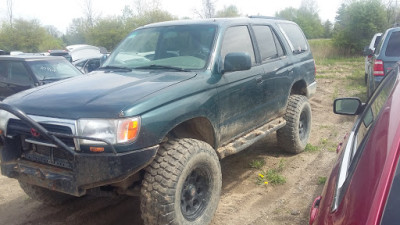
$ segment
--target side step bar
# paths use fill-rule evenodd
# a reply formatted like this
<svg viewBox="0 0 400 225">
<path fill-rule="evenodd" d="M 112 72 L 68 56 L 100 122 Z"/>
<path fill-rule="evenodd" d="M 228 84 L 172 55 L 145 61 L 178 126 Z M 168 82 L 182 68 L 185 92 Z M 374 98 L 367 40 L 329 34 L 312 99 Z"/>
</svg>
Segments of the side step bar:
<svg viewBox="0 0 400 225">
<path fill-rule="evenodd" d="M 220 159 L 222 159 L 230 155 L 236 154 L 237 153 L 245 149 L 271 133 L 285 126 L 286 124 L 286 120 L 285 120 L 281 117 L 279 118 L 274 120 L 268 123 L 241 137 L 236 139 L 224 146 L 217 149 L 217 153 Z"/>
</svg>

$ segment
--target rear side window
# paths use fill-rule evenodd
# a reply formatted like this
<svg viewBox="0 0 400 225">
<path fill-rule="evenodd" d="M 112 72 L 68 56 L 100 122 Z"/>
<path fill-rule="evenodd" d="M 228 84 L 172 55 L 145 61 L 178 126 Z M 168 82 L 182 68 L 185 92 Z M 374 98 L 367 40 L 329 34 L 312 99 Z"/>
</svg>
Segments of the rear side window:
<svg viewBox="0 0 400 225">
<path fill-rule="evenodd" d="M 400 57 L 400 31 L 396 31 L 398 32 L 393 32 L 390 36 L 386 49 L 385 55 L 391 57 Z"/>
<path fill-rule="evenodd" d="M 238 26 L 234 27 L 229 27 L 225 33 L 221 51 L 221 56 L 223 60 L 228 53 L 237 52 L 244 52 L 249 54 L 251 58 L 252 64 L 255 64 L 255 58 L 253 46 L 247 26 Z"/>
<path fill-rule="evenodd" d="M 265 60 L 276 58 L 283 55 L 283 52 L 282 47 L 280 43 L 277 39 L 276 36 L 269 26 L 261 25 L 257 25 L 253 27 L 258 45 L 260 50 L 260 53 L 262 61 L 267 61 Z"/>
<path fill-rule="evenodd" d="M 300 28 L 295 24 L 285 23 L 281 24 L 278 24 L 281 30 L 288 42 L 291 49 L 294 54 L 298 54 L 304 52 L 308 50 L 308 45 L 304 35 Z"/>
</svg>

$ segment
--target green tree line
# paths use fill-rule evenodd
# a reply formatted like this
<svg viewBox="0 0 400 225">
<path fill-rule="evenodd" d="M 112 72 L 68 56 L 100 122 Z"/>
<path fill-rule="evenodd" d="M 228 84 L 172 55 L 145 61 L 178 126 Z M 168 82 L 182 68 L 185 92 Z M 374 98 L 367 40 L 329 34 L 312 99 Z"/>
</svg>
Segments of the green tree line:
<svg viewBox="0 0 400 225">
<path fill-rule="evenodd" d="M 43 26 L 36 20 L 16 19 L 2 22 L 0 29 L 0 49 L 8 51 L 17 50 L 27 52 L 42 52 L 51 49 L 60 49 L 73 44 L 89 44 L 104 47 L 111 51 L 127 34 L 136 28 L 151 23 L 179 19 L 170 13 L 159 8 L 156 0 L 136 0 L 135 4 L 125 6 L 119 15 L 106 17 L 95 16 L 89 3 L 84 17 L 73 19 L 65 34 L 58 32 L 54 26 Z M 338 48 L 346 49 L 348 54 L 359 54 L 365 45 L 367 45 L 373 35 L 378 32 L 383 32 L 398 21 L 396 17 L 398 9 L 380 0 L 350 0 L 343 3 L 337 11 L 336 21 L 322 21 L 318 12 L 318 7 L 315 0 L 302 0 L 301 4 L 298 9 L 290 7 L 276 13 L 274 16 L 296 22 L 302 29 L 308 39 L 323 38 L 331 38 Z M 194 12 L 200 18 L 219 17 L 233 17 L 242 16 L 236 6 L 232 5 L 226 6 L 220 10 L 215 10 L 215 0 L 202 0 L 203 8 Z M 91 0 L 85 1 L 91 3 Z"/>
</svg>

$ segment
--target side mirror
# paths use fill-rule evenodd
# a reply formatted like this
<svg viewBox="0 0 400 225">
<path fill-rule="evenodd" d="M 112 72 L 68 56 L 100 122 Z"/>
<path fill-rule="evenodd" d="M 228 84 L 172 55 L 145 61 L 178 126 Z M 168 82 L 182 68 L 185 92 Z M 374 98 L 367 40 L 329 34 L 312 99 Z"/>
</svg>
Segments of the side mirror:
<svg viewBox="0 0 400 225">
<path fill-rule="evenodd" d="M 339 98 L 334 100 L 333 109 L 333 110 L 335 114 L 346 115 L 358 115 L 363 111 L 364 107 L 364 105 L 359 98 Z"/>
<path fill-rule="evenodd" d="M 100 66 L 105 62 L 108 57 L 108 54 L 103 54 L 100 59 Z"/>
<path fill-rule="evenodd" d="M 249 55 L 249 54 L 242 52 L 232 52 L 234 53 L 229 53 L 225 56 L 224 65 L 224 70 L 222 71 L 227 72 L 240 71 L 249 70 L 251 67 L 251 59 Z"/>
</svg>

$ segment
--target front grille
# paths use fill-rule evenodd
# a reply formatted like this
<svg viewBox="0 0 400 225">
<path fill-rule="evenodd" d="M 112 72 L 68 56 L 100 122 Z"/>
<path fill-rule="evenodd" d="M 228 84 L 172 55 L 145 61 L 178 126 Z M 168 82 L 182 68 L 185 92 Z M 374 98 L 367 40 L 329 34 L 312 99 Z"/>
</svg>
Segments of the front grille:
<svg viewBox="0 0 400 225">
<path fill-rule="evenodd" d="M 31 139 L 38 142 L 49 143 L 50 143 L 49 140 L 39 136 L 40 137 L 34 137 L 31 133 L 31 127 L 24 122 L 20 120 L 14 119 L 10 119 L 8 123 L 7 131 L 7 135 L 13 136 L 22 135 L 27 139 Z M 38 123 L 41 125 L 48 131 L 57 133 L 68 134 L 72 135 L 73 134 L 71 128 L 67 126 L 65 126 L 50 124 Z M 75 146 L 73 138 L 62 138 L 58 138 L 68 146 L 74 148 Z"/>
<path fill-rule="evenodd" d="M 48 140 L 41 135 L 37 136 L 32 135 L 31 127 L 24 122 L 20 120 L 14 119 L 10 119 L 8 123 L 7 130 L 7 135 L 17 139 L 21 141 L 21 148 L 22 152 L 21 157 L 27 160 L 44 164 L 54 165 L 54 166 L 72 169 L 73 161 L 73 155 L 69 152 L 61 148 L 56 147 Z M 47 131 L 57 133 L 72 135 L 73 133 L 70 127 L 66 126 L 50 124 L 40 123 L 39 124 L 44 127 Z M 68 146 L 72 148 L 75 147 L 73 138 L 57 137 Z"/>
</svg>

